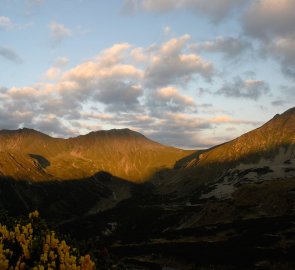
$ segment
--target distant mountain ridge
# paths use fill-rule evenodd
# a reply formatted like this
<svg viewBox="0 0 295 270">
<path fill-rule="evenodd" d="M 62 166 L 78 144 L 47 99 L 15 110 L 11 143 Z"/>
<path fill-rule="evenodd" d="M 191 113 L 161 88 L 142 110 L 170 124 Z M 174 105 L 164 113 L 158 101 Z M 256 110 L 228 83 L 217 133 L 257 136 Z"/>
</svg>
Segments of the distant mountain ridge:
<svg viewBox="0 0 295 270">
<path fill-rule="evenodd" d="M 295 177 L 295 108 L 291 108 L 285 112 L 277 115 L 260 127 L 244 134 L 233 140 L 206 150 L 196 152 L 178 161 L 175 166 L 178 171 L 162 182 L 154 181 L 166 192 L 171 192 L 175 191 L 186 194 L 200 188 L 202 184 L 209 185 L 211 190 L 216 182 L 223 183 L 220 189 L 228 189 L 231 193 L 234 189 L 229 187 L 235 185 L 240 185 L 242 181 L 258 181 L 276 179 L 283 179 L 289 177 Z"/>
<path fill-rule="evenodd" d="M 9 130 L 0 130 L 0 176 L 33 181 L 64 180 L 82 179 L 103 171 L 107 172 L 115 176 L 135 182 L 144 182 L 156 173 L 165 169 L 176 168 L 168 177 L 162 175 L 158 180 L 164 179 L 164 186 L 167 181 L 177 189 L 177 182 L 189 182 L 188 188 L 196 183 L 216 180 L 228 170 L 236 167 L 240 164 L 249 164 L 258 163 L 263 159 L 269 160 L 276 159 L 281 155 L 284 161 L 280 160 L 281 163 L 294 158 L 295 132 L 295 107 L 280 115 L 277 115 L 262 126 L 243 135 L 233 140 L 206 150 L 198 151 L 187 151 L 163 145 L 150 140 L 140 133 L 127 129 L 115 129 L 107 131 L 95 131 L 88 134 L 66 139 L 54 138 L 35 130 L 26 128 L 13 131 Z"/>
<path fill-rule="evenodd" d="M 146 180 L 155 172 L 160 169 L 173 167 L 176 161 L 192 152 L 162 145 L 148 139 L 143 135 L 137 132 L 127 129 L 115 129 L 107 131 L 98 131 L 68 139 L 54 138 L 35 130 L 26 128 L 17 130 L 4 130 L 0 131 L 0 176 L 10 177 L 14 179 L 20 179 L 34 181 L 65 180 L 80 179 L 91 176 L 101 171 L 108 172 L 115 176 L 128 180 L 136 182 L 141 182 Z"/>
<path fill-rule="evenodd" d="M 295 143 L 295 108 L 291 108 L 282 114 L 278 114 L 262 126 L 243 135 L 231 141 L 207 150 L 192 161 L 192 160 L 185 164 L 186 167 L 193 167 L 197 165 L 199 166 L 211 163 L 220 162 L 233 162 L 242 159 L 245 161 L 253 162 L 253 158 L 257 159 L 261 158 L 258 154 L 271 156 L 275 152 L 282 147 L 292 147 Z"/>
</svg>

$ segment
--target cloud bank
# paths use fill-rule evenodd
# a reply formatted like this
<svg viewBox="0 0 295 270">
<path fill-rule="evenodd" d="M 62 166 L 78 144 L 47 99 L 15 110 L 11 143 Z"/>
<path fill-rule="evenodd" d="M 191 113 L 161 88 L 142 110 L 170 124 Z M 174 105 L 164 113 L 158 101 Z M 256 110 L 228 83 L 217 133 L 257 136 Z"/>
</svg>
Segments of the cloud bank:
<svg viewBox="0 0 295 270">
<path fill-rule="evenodd" d="M 43 74 L 43 80 L 30 86 L 22 87 L 1 88 L 0 95 L 0 106 L 11 112 L 8 118 L 4 111 L 0 111 L 1 127 L 14 128 L 25 126 L 40 129 L 53 135 L 64 136 L 70 136 L 89 131 L 93 128 L 108 125 L 119 127 L 129 127 L 141 131 L 155 139 L 161 135 L 169 138 L 167 143 L 187 147 L 200 147 L 205 145 L 198 143 L 198 139 L 203 138 L 202 131 L 209 132 L 217 126 L 230 125 L 254 125 L 258 123 L 232 119 L 230 116 L 208 118 L 197 116 L 198 108 L 206 109 L 208 107 L 199 105 L 193 92 L 185 90 L 194 82 L 203 81 L 209 82 L 216 76 L 214 64 L 190 49 L 193 44 L 189 35 L 184 35 L 179 37 L 172 38 L 159 44 L 155 44 L 145 47 L 136 47 L 126 43 L 116 44 L 102 51 L 96 56 L 73 67 L 65 69 L 70 61 L 64 57 L 59 58 Z M 250 98 L 255 98 L 262 94 L 265 90 L 259 81 L 245 82 L 243 86 L 248 92 L 231 93 L 229 89 L 221 90 L 220 94 L 236 96 L 245 95 Z M 56 34 L 58 38 L 64 36 L 62 28 L 57 27 L 61 34 Z M 183 134 L 184 142 L 180 143 L 179 131 Z M 18 60 L 11 53 L 10 60 Z M 206 145 L 211 143 L 207 138 Z M 257 94 L 254 89 L 262 92 Z M 178 136 L 174 133 L 177 128 Z"/>
</svg>

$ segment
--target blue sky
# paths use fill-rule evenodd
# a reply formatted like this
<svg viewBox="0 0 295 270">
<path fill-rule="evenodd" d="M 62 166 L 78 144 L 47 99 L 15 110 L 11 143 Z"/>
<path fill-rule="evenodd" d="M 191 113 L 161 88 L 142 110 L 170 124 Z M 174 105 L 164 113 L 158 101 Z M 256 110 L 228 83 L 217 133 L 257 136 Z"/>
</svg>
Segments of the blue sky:
<svg viewBox="0 0 295 270">
<path fill-rule="evenodd" d="M 87 133 L 94 130 L 128 127 L 162 143 L 185 148 L 197 148 L 208 147 L 234 138 L 259 126 L 277 113 L 281 113 L 294 105 L 295 91 L 295 18 L 292 12 L 295 8 L 295 2 L 291 0 L 223 0 L 215 1 L 195 0 L 128 0 L 124 1 L 66 0 L 0 0 L 0 129 L 33 128 L 54 136 L 68 137 Z"/>
</svg>

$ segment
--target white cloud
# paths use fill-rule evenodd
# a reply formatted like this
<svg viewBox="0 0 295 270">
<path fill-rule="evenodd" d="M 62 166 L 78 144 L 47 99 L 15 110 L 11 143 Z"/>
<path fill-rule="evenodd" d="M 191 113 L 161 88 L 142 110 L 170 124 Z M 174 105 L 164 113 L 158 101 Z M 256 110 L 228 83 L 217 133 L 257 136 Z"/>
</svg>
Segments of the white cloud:
<svg viewBox="0 0 295 270">
<path fill-rule="evenodd" d="M 190 111 L 196 108 L 196 104 L 193 98 L 187 95 L 185 95 L 181 94 L 179 90 L 175 87 L 171 86 L 168 86 L 158 89 L 150 94 L 150 96 L 148 96 L 148 101 L 147 105 L 150 110 L 152 115 L 156 115 L 158 116 L 162 114 L 164 112 L 170 111 L 174 112 L 185 111 Z"/>
<path fill-rule="evenodd" d="M 60 75 L 61 74 L 61 70 L 59 68 L 55 67 L 53 67 L 49 68 L 46 72 L 44 78 L 45 76 L 45 79 L 53 80 L 57 79 Z"/>
<path fill-rule="evenodd" d="M 150 54 L 145 51 L 145 48 L 139 47 L 135 47 L 137 48 L 133 48 L 130 52 L 130 55 L 134 61 L 139 63 L 141 62 L 145 63 L 143 62 L 148 62 L 149 58 L 148 54 Z"/>
<path fill-rule="evenodd" d="M 194 75 L 199 75 L 205 79 L 210 80 L 214 73 L 214 68 L 212 63 L 203 59 L 198 55 L 193 53 L 189 54 L 184 52 L 186 48 L 187 44 L 190 39 L 190 35 L 185 35 L 178 38 L 174 38 L 164 43 L 159 47 L 151 51 L 149 56 L 150 62 L 147 67 L 145 74 L 146 84 L 150 86 L 162 86 L 172 84 L 181 84 L 190 81 Z"/>
<path fill-rule="evenodd" d="M 50 35 L 54 42 L 54 43 L 58 43 L 60 42 L 67 37 L 71 36 L 72 35 L 72 31 L 68 28 L 62 24 L 56 22 L 52 22 L 49 26 L 50 31 Z"/>
<path fill-rule="evenodd" d="M 66 57 L 59 57 L 53 62 L 53 66 L 50 67 L 44 74 L 42 78 L 46 80 L 56 80 L 60 78 L 63 73 L 63 69 L 68 65 L 69 61 L 70 60 Z"/>
<path fill-rule="evenodd" d="M 189 106 L 195 106 L 195 102 L 194 101 L 191 97 L 180 94 L 180 92 L 174 87 L 166 87 L 160 89 L 156 92 L 155 96 L 159 98 L 159 100 L 162 100 L 166 102 L 171 102 L 178 103 Z"/>
</svg>

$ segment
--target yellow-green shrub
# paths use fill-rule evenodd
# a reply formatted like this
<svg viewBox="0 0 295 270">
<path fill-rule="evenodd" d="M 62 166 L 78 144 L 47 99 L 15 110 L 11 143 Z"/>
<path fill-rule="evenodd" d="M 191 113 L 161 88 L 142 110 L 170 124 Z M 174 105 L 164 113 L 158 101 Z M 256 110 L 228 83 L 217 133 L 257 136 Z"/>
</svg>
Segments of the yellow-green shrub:
<svg viewBox="0 0 295 270">
<path fill-rule="evenodd" d="M 95 263 L 91 260 L 90 255 L 80 256 L 78 250 L 68 245 L 65 240 L 59 240 L 54 231 L 50 231 L 44 223 L 45 222 L 40 221 L 38 211 L 35 211 L 31 213 L 30 212 L 28 220 L 16 219 L 14 220 L 13 224 L 0 224 L 0 270 L 23 270 L 27 269 L 40 270 L 55 269 L 66 270 L 70 269 L 75 270 L 90 270 L 95 269 Z"/>
</svg>

